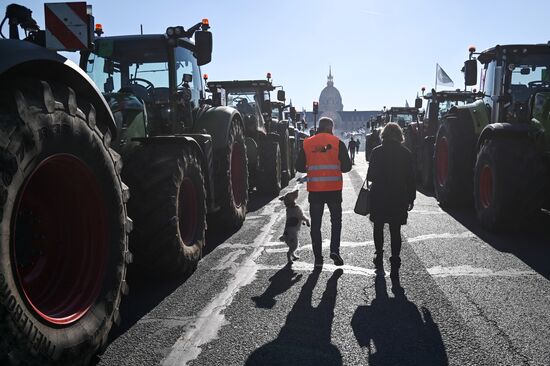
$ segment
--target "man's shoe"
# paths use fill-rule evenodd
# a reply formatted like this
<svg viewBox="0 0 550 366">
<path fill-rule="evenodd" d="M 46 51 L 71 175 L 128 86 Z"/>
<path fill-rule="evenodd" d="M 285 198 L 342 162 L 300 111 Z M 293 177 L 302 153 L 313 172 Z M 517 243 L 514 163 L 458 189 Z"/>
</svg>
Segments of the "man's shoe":
<svg viewBox="0 0 550 366">
<path fill-rule="evenodd" d="M 344 263 L 343 259 L 341 257 L 338 253 L 331 253 L 330 256 L 331 259 L 333 260 L 335 265 L 338 266 L 342 266 Z"/>
</svg>

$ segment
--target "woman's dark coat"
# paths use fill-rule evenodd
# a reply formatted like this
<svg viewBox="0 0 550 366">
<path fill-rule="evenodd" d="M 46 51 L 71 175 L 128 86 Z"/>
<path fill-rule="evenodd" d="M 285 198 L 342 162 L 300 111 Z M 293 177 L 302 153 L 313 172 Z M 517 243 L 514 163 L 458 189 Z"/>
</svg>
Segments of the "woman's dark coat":
<svg viewBox="0 0 550 366">
<path fill-rule="evenodd" d="M 367 180 L 372 182 L 371 191 L 371 207 L 370 220 L 374 222 L 393 223 L 404 225 L 407 221 L 407 209 L 409 204 L 413 203 L 416 197 L 415 175 L 412 156 L 409 150 L 397 142 L 391 141 L 384 141 L 383 144 L 377 147 L 373 150 L 370 158 L 367 176 Z"/>
</svg>

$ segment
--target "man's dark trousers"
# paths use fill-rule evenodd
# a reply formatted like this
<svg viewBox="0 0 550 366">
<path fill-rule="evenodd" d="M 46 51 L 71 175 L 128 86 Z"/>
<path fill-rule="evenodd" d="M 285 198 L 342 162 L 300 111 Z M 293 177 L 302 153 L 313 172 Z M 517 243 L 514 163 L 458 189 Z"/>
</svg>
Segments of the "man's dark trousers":
<svg viewBox="0 0 550 366">
<path fill-rule="evenodd" d="M 316 261 L 322 261 L 322 248 L 321 227 L 322 219 L 325 203 L 310 202 L 311 232 L 311 236 L 313 252 Z M 331 218 L 331 235 L 330 252 L 339 254 L 341 230 L 342 226 L 342 202 L 326 202 L 329 209 Z"/>
</svg>

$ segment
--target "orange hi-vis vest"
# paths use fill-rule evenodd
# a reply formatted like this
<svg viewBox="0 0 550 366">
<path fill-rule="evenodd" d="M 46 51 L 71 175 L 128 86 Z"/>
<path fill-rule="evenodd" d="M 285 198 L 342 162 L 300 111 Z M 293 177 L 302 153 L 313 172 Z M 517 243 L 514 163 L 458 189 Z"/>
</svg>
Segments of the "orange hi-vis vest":
<svg viewBox="0 0 550 366">
<path fill-rule="evenodd" d="M 339 155 L 340 140 L 334 135 L 327 133 L 320 133 L 304 140 L 303 146 L 306 158 L 307 180 L 307 191 L 312 192 L 335 191 L 342 190 L 343 184 Z"/>
</svg>

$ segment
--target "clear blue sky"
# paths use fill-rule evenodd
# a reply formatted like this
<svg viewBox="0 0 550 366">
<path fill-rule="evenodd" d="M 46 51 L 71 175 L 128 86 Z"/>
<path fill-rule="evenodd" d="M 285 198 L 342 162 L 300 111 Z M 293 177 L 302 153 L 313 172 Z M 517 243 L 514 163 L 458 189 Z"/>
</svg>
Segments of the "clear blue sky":
<svg viewBox="0 0 550 366">
<path fill-rule="evenodd" d="M 406 98 L 412 104 L 417 91 L 425 84 L 429 89 L 434 85 L 436 63 L 440 64 L 454 81 L 457 88 L 463 85 L 462 64 L 467 57 L 468 46 L 472 44 L 481 50 L 499 43 L 545 43 L 550 40 L 548 17 L 550 13 L 550 0 L 534 0 L 523 2 L 508 0 L 495 1 L 389 0 L 280 0 L 276 1 L 246 0 L 155 1 L 97 0 L 91 2 L 96 21 L 103 24 L 106 35 L 139 33 L 139 25 L 143 23 L 144 33 L 163 33 L 168 25 L 190 26 L 204 18 L 209 18 L 214 38 L 213 62 L 203 68 L 211 80 L 263 78 L 269 70 L 276 85 L 282 85 L 295 106 L 311 109 L 312 100 L 317 100 L 325 82 L 331 64 L 335 85 L 341 93 L 345 110 L 371 110 L 393 105 L 403 105 Z M 43 25 L 43 1 L 18 1 L 23 5 L 30 7 L 37 21 Z M 2 9 L 11 2 L 1 1 Z"/>
</svg>

